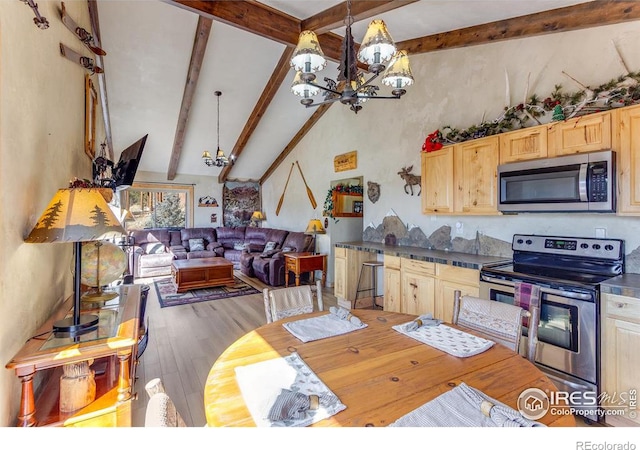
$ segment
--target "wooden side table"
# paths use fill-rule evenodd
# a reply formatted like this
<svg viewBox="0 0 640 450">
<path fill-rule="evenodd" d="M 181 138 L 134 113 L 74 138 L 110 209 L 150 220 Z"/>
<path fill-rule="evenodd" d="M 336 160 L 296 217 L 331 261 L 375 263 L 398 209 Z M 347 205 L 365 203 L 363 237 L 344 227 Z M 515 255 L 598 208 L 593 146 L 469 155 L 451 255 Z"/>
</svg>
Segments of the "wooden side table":
<svg viewBox="0 0 640 450">
<path fill-rule="evenodd" d="M 301 252 L 299 253 L 285 253 L 285 288 L 289 283 L 289 271 L 292 271 L 295 275 L 295 285 L 299 287 L 300 281 L 300 273 L 311 272 L 312 280 L 313 281 L 315 270 L 322 270 L 322 285 L 325 285 L 327 265 L 327 254 L 315 254 L 311 252 Z"/>
</svg>

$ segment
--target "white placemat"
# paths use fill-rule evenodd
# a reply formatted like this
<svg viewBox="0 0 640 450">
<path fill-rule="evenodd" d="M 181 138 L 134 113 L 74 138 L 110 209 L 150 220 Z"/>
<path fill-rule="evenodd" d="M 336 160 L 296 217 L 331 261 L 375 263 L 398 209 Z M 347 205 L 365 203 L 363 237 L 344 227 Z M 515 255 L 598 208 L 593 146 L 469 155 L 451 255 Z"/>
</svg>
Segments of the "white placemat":
<svg viewBox="0 0 640 450">
<path fill-rule="evenodd" d="M 271 421 L 266 417 L 282 389 L 287 389 L 300 392 L 309 395 L 335 395 L 317 376 L 307 365 L 296 352 L 283 358 L 277 358 L 245 366 L 235 367 L 236 377 L 241 393 L 254 421 L 258 427 L 299 426 L 307 426 L 329 417 L 345 409 L 345 405 L 338 400 L 335 404 L 328 408 L 322 408 L 309 412 L 305 418 L 299 420 Z"/>
<path fill-rule="evenodd" d="M 522 427 L 544 426 L 543 424 L 528 419 L 512 408 L 499 402 L 480 391 L 461 382 L 460 385 L 428 402 L 403 416 L 388 426 L 395 427 Z"/>
<path fill-rule="evenodd" d="M 435 326 L 423 326 L 413 331 L 407 331 L 406 327 L 413 322 L 392 326 L 393 329 L 400 333 L 450 354 L 459 357 L 467 357 L 479 354 L 487 350 L 495 344 L 494 342 L 450 327 L 442 324 Z"/>
<path fill-rule="evenodd" d="M 362 323 L 358 326 L 347 320 L 342 319 L 331 313 L 328 314 L 291 322 L 284 323 L 283 327 L 302 342 L 308 342 L 344 334 L 361 329 L 366 328 L 368 324 Z"/>
</svg>

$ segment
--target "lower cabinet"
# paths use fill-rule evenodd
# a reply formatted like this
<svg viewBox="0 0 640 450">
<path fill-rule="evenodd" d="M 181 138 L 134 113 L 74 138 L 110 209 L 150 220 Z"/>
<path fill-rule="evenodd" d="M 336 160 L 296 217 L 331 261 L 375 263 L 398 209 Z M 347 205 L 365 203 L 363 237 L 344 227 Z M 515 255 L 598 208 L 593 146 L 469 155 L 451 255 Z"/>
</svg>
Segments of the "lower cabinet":
<svg viewBox="0 0 640 450">
<path fill-rule="evenodd" d="M 418 315 L 428 313 L 435 314 L 435 263 L 419 261 L 407 259 L 402 259 L 401 264 L 401 311 L 402 313 Z"/>
<path fill-rule="evenodd" d="M 604 417 L 607 424 L 617 426 L 640 426 L 640 405 L 638 405 L 638 369 L 640 365 L 640 312 L 640 299 L 605 293 L 602 298 L 603 312 L 603 334 L 601 346 L 602 352 L 601 368 L 602 372 L 602 391 L 610 401 L 602 403 L 602 407 L 614 409 L 623 406 L 628 407 L 623 415 L 608 414 Z"/>
<path fill-rule="evenodd" d="M 388 311 L 417 315 L 430 313 L 446 322 L 451 322 L 453 314 L 454 292 L 459 289 L 463 294 L 479 296 L 479 270 L 465 268 L 392 256 L 385 256 L 384 279 L 385 284 L 384 293 L 384 308 Z"/>
<path fill-rule="evenodd" d="M 479 270 L 459 267 L 441 264 L 436 264 L 436 300 L 435 316 L 440 319 L 448 323 L 452 321 L 454 305 L 454 294 L 456 290 L 460 290 L 462 295 L 479 296 Z"/>
</svg>

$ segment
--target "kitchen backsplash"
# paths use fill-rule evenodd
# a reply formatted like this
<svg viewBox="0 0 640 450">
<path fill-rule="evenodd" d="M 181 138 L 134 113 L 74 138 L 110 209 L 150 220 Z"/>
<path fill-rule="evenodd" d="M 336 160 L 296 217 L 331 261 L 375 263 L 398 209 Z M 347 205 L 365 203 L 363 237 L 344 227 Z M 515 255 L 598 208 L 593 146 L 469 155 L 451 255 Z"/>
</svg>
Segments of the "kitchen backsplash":
<svg viewBox="0 0 640 450">
<path fill-rule="evenodd" d="M 488 236 L 477 232 L 474 239 L 467 239 L 460 237 L 451 238 L 452 226 L 446 225 L 435 229 L 428 237 L 420 227 L 405 223 L 392 211 L 385 216 L 382 223 L 377 226 L 371 224 L 363 230 L 363 241 L 381 243 L 389 245 L 409 246 L 435 250 L 440 250 L 474 254 L 486 256 L 496 256 L 508 258 L 512 257 L 511 241 L 506 241 Z M 640 273 L 640 246 L 631 251 L 625 248 L 625 273 Z"/>
</svg>

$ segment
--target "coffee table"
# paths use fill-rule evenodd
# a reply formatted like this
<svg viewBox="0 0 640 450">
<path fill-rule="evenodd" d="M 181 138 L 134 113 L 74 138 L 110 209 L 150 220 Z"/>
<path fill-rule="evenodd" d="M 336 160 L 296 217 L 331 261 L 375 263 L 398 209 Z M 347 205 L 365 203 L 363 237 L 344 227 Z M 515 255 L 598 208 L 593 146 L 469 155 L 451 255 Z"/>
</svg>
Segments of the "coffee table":
<svg viewBox="0 0 640 450">
<path fill-rule="evenodd" d="M 211 257 L 207 258 L 199 258 L 179 260 L 172 261 L 172 277 L 178 293 L 181 293 L 189 290 L 226 285 L 232 287 L 235 283 L 233 272 L 233 263 L 221 257 Z"/>
</svg>

